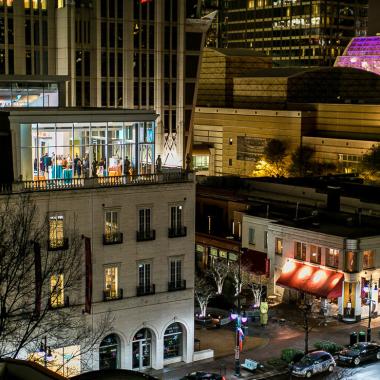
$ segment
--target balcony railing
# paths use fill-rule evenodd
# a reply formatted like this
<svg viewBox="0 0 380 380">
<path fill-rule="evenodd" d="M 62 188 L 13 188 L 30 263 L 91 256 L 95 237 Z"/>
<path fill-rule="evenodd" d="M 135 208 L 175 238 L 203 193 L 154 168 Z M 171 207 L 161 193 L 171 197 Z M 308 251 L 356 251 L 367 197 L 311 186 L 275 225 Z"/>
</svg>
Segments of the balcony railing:
<svg viewBox="0 0 380 380">
<path fill-rule="evenodd" d="M 183 226 L 180 227 L 173 228 L 169 228 L 168 231 L 168 237 L 170 238 L 185 237 L 187 234 L 187 228 Z"/>
<path fill-rule="evenodd" d="M 152 285 L 138 286 L 137 289 L 137 296 L 142 296 L 155 294 L 155 284 L 150 284 Z"/>
<path fill-rule="evenodd" d="M 57 296 L 53 295 L 52 294 L 49 300 L 49 305 L 48 305 L 50 309 L 57 309 L 67 307 L 71 306 L 70 305 L 70 303 L 69 296 L 64 297 L 64 298 L 63 302 L 57 302 L 58 300 Z"/>
<path fill-rule="evenodd" d="M 150 230 L 148 231 L 136 231 L 136 241 L 139 242 L 144 241 L 148 241 L 155 240 L 156 237 L 155 230 Z"/>
<path fill-rule="evenodd" d="M 47 250 L 50 251 L 58 251 L 67 250 L 69 247 L 69 242 L 68 238 L 64 238 L 60 239 L 52 239 L 47 241 Z"/>
<path fill-rule="evenodd" d="M 103 245 L 108 245 L 119 244 L 123 243 L 123 233 L 119 232 L 112 232 L 114 233 L 107 234 L 103 234 Z"/>
<path fill-rule="evenodd" d="M 177 171 L 170 171 L 157 174 L 158 173 L 123 176 L 91 177 L 93 178 L 69 178 L 63 179 L 33 180 L 16 182 L 11 185 L 2 185 L 0 189 L 1 193 L 18 192 L 43 191 L 49 191 L 73 189 L 80 189 L 128 186 L 152 184 L 193 182 L 194 177 L 193 173 L 189 172 L 176 170 Z"/>
<path fill-rule="evenodd" d="M 107 290 L 103 291 L 103 301 L 105 301 L 118 300 L 123 299 L 123 289 L 121 288 L 117 290 Z"/>
<path fill-rule="evenodd" d="M 168 282 L 168 291 L 172 291 L 185 290 L 186 288 L 186 280 L 178 280 L 176 281 Z"/>
</svg>

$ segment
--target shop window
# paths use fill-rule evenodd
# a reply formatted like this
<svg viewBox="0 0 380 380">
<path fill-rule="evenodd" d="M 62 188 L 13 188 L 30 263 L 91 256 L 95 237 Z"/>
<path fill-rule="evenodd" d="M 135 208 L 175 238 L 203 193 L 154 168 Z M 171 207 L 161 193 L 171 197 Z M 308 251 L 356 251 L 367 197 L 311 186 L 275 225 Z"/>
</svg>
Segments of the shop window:
<svg viewBox="0 0 380 380">
<path fill-rule="evenodd" d="M 117 266 L 114 266 L 110 267 L 106 267 L 104 270 L 104 299 L 106 300 L 111 299 L 115 299 L 119 298 L 120 292 L 118 286 L 118 268 Z"/>
<path fill-rule="evenodd" d="M 294 254 L 294 258 L 299 260 L 306 261 L 306 247 L 307 247 L 305 243 L 297 242 L 295 242 Z"/>
<path fill-rule="evenodd" d="M 49 217 L 49 233 L 48 248 L 49 250 L 62 249 L 67 248 L 67 243 L 64 237 L 64 216 L 62 215 L 54 215 Z"/>
<path fill-rule="evenodd" d="M 321 256 L 322 248 L 314 245 L 311 245 L 310 248 L 310 262 L 318 264 L 322 263 L 321 262 Z"/>
<path fill-rule="evenodd" d="M 374 252 L 373 250 L 367 250 L 363 252 L 363 269 L 369 269 L 374 267 L 374 261 L 375 257 Z"/>
<path fill-rule="evenodd" d="M 326 253 L 326 265 L 331 267 L 338 268 L 339 264 L 339 250 L 336 249 L 326 248 L 325 255 Z"/>
<path fill-rule="evenodd" d="M 279 255 L 282 255 L 283 253 L 283 240 L 280 238 L 276 238 L 275 241 L 275 253 Z"/>
<path fill-rule="evenodd" d="M 63 274 L 57 274 L 59 275 L 55 275 L 51 276 L 50 281 L 50 306 L 54 308 L 61 307 L 65 306 L 64 305 L 64 278 Z"/>
<path fill-rule="evenodd" d="M 183 337 L 182 339 L 183 334 L 181 325 L 178 323 L 172 323 L 166 330 L 164 334 L 164 359 L 168 359 L 176 357 L 182 356 L 182 347 Z"/>
<path fill-rule="evenodd" d="M 106 369 L 115 369 L 120 368 L 120 342 L 118 336 L 115 334 L 110 334 L 104 338 L 100 344 L 99 353 L 99 370 Z"/>
<path fill-rule="evenodd" d="M 358 272 L 357 253 L 358 252 L 348 251 L 345 256 L 345 271 L 351 273 L 353 273 Z"/>
</svg>

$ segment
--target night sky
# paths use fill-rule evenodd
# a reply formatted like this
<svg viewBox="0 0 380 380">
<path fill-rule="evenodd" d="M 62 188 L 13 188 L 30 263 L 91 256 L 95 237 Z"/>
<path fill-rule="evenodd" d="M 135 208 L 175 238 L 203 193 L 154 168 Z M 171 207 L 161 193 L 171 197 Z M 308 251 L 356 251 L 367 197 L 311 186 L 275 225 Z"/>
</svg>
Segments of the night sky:
<svg viewBox="0 0 380 380">
<path fill-rule="evenodd" d="M 369 26 L 368 35 L 373 35 L 377 33 L 380 33 L 380 0 L 370 0 L 369 3 Z"/>
</svg>

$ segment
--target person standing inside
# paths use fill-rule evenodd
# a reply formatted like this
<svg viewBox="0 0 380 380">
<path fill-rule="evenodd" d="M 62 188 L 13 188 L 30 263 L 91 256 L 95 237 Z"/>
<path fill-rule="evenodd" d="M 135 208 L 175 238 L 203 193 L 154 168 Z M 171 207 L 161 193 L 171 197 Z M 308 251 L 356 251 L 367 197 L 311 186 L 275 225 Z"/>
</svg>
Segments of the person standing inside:
<svg viewBox="0 0 380 380">
<path fill-rule="evenodd" d="M 131 163 L 128 157 L 129 156 L 126 156 L 124 162 L 124 169 L 123 173 L 125 176 L 129 176 L 130 175 Z"/>
<path fill-rule="evenodd" d="M 260 302 L 260 322 L 262 327 L 266 327 L 266 326 L 268 322 L 268 312 L 269 306 L 266 299 Z"/>
<path fill-rule="evenodd" d="M 156 160 L 156 173 L 161 173 L 162 169 L 162 161 L 160 156 L 159 154 Z"/>
</svg>

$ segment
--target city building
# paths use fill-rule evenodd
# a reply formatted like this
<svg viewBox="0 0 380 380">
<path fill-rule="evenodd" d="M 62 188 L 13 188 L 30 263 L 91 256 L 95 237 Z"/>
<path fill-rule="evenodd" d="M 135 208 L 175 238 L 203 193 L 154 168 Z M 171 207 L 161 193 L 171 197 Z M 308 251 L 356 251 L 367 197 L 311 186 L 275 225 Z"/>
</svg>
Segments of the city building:
<svg viewBox="0 0 380 380">
<path fill-rule="evenodd" d="M 198 264 L 211 265 L 214 257 L 227 258 L 242 255 L 242 261 L 249 251 L 249 262 L 255 264 L 256 272 L 268 275 L 265 281 L 268 296 L 286 302 L 293 302 L 300 299 L 304 293 L 314 296 L 321 301 L 320 307 L 328 310 L 328 316 L 335 316 L 348 322 L 368 317 L 370 296 L 373 313 L 378 313 L 380 270 L 379 254 L 380 240 L 379 229 L 380 223 L 379 214 L 380 208 L 376 195 L 377 189 L 352 182 L 354 178 L 347 177 L 302 179 L 242 179 L 231 177 L 209 177 L 198 180 L 197 189 L 197 206 L 203 208 L 202 213 L 197 211 L 197 217 L 203 219 L 203 225 L 215 223 L 216 227 L 208 232 L 198 233 L 201 223 L 197 223 L 196 241 L 197 245 L 196 255 Z M 230 247 L 218 245 L 219 233 L 224 227 L 225 240 L 230 235 Z M 231 245 L 240 240 L 240 251 Z M 225 222 L 225 215 L 231 215 L 230 220 Z M 208 234 L 208 240 L 201 239 Z M 260 265 L 267 270 L 259 269 Z"/>
<path fill-rule="evenodd" d="M 206 48 L 203 56 L 199 87 L 198 103 L 195 112 L 192 153 L 194 170 L 201 175 L 234 175 L 252 176 L 257 169 L 257 165 L 262 158 L 265 146 L 270 139 L 280 140 L 287 146 L 287 161 L 298 146 L 311 146 L 314 150 L 314 159 L 319 162 L 333 164 L 339 172 L 356 172 L 362 157 L 373 146 L 379 145 L 379 138 L 377 109 L 380 102 L 378 94 L 380 85 L 379 76 L 374 73 L 349 67 L 290 68 L 269 68 L 270 61 L 258 56 L 239 53 L 241 49 L 212 49 Z M 234 68 L 240 63 L 241 72 Z"/>
<path fill-rule="evenodd" d="M 0 198 L 5 201 L 9 197 L 17 203 L 19 195 L 25 195 L 37 206 L 40 222 L 48 223 L 49 236 L 47 245 L 41 243 L 41 248 L 54 256 L 71 245 L 69 232 L 75 225 L 76 233 L 85 237 L 87 243 L 81 248 L 83 259 L 91 267 L 92 277 L 84 270 L 81 292 L 72 294 L 61 289 L 61 296 L 52 303 L 53 307 L 68 307 L 72 313 L 86 314 L 88 322 L 93 325 L 106 313 L 112 314 L 112 334 L 103 337 L 86 361 L 86 369 L 119 368 L 141 370 L 152 368 L 159 369 L 170 363 L 181 361 L 189 362 L 193 361 L 194 325 L 193 321 L 194 305 L 193 289 L 194 267 L 194 216 L 195 193 L 192 173 L 155 168 L 155 133 L 157 114 L 149 110 L 58 108 L 8 108 L 0 112 L 2 140 L 1 150 L 11 141 L 11 148 L 7 150 L 7 160 L 3 160 L 3 170 L 12 181 L 2 182 Z M 53 353 L 66 349 L 55 342 Z M 72 370 L 81 371 L 77 360 L 72 365 L 77 366 Z M 129 165 L 122 158 L 129 154 Z M 71 347 L 67 347 L 65 352 L 69 355 Z M 99 156 L 101 161 L 94 163 Z M 47 299 L 41 302 L 53 302 Z"/>
<path fill-rule="evenodd" d="M 30 76 L 62 75 L 67 77 L 65 106 L 126 108 L 155 110 L 158 115 L 156 141 L 157 150 L 166 166 L 182 166 L 189 147 L 189 134 L 196 91 L 199 59 L 206 32 L 212 21 L 209 17 L 196 18 L 198 2 L 194 0 L 181 1 L 177 0 L 134 1 L 114 0 L 59 0 L 55 1 L 39 0 L 8 0 L 0 2 L 0 75 L 17 76 L 19 85 Z M 0 105 L 4 106 L 6 102 L 0 98 Z"/>
<path fill-rule="evenodd" d="M 224 25 L 219 29 L 223 30 L 222 40 L 223 44 L 218 46 L 223 48 L 230 47 L 249 48 L 273 57 L 274 64 L 281 66 L 320 66 L 333 65 L 335 58 L 342 53 L 353 36 L 366 36 L 368 20 L 368 0 L 265 0 L 228 0 L 222 2 L 223 12 L 224 17 L 220 20 Z"/>
<path fill-rule="evenodd" d="M 367 37 L 357 37 L 352 39 L 341 56 L 338 56 L 334 64 L 335 67 L 350 67 L 368 71 L 372 72 L 380 76 L 380 65 L 379 61 L 380 57 L 380 36 L 369 36 Z"/>
</svg>

